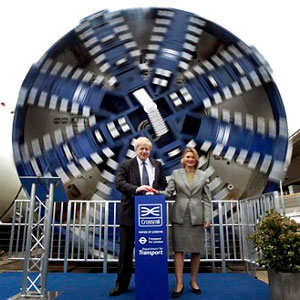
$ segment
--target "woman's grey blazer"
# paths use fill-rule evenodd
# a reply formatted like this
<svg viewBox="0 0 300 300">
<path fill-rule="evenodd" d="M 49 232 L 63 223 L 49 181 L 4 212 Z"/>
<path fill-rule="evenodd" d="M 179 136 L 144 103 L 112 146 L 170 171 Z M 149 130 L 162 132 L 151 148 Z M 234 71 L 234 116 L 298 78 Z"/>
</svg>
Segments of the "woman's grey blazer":
<svg viewBox="0 0 300 300">
<path fill-rule="evenodd" d="M 167 197 L 165 198 L 170 198 L 176 191 L 175 202 L 171 211 L 171 221 L 177 223 L 181 224 L 184 222 L 184 218 L 188 202 L 190 207 L 191 222 L 193 225 L 197 225 L 202 224 L 206 221 L 211 222 L 212 215 L 211 202 L 211 194 L 209 186 L 209 180 L 207 174 L 203 171 L 196 168 L 192 184 L 190 185 L 188 181 L 185 169 L 181 168 L 173 171 L 169 182 L 167 188 L 163 191 L 159 192 Z"/>
</svg>

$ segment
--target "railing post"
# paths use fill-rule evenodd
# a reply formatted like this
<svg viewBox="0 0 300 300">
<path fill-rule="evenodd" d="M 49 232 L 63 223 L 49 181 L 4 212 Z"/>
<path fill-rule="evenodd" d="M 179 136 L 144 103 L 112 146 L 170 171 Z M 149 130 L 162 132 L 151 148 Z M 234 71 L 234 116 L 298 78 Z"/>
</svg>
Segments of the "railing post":
<svg viewBox="0 0 300 300">
<path fill-rule="evenodd" d="M 212 210 L 212 225 L 210 233 L 211 233 L 211 248 L 212 264 L 212 271 L 215 272 L 215 261 L 214 261 L 216 258 L 215 235 L 215 227 L 216 227 L 214 222 L 213 211 L 213 207 Z"/>
<path fill-rule="evenodd" d="M 10 238 L 9 248 L 9 252 L 8 257 L 11 257 L 12 255 L 12 251 L 14 236 L 15 223 L 16 217 L 16 211 L 17 201 L 14 201 L 13 212 L 12 226 Z M 21 216 L 20 217 L 21 219 Z"/>
<path fill-rule="evenodd" d="M 68 201 L 67 211 L 67 215 L 66 232 L 65 246 L 64 261 L 64 273 L 67 273 L 68 269 L 68 265 L 69 249 L 69 244 L 70 230 L 70 226 L 71 210 L 71 206 L 72 202 L 70 201 Z"/>
<path fill-rule="evenodd" d="M 283 216 L 286 216 L 285 205 L 284 201 L 283 192 L 282 182 L 280 179 L 280 196 L 282 211 Z"/>
<path fill-rule="evenodd" d="M 222 203 L 220 202 L 218 202 L 219 217 L 220 241 L 221 254 L 222 264 L 222 273 L 226 273 L 226 265 L 225 256 L 224 239 L 223 222 L 223 218 Z"/>
<path fill-rule="evenodd" d="M 85 226 L 85 233 L 84 250 L 84 256 L 85 262 L 88 258 L 88 252 L 89 244 L 88 246 L 89 238 L 89 229 L 90 207 L 90 203 L 88 200 L 86 203 Z"/>
<path fill-rule="evenodd" d="M 104 231 L 104 254 L 103 269 L 103 273 L 107 273 L 107 269 L 108 251 L 108 225 L 109 217 L 108 219 L 109 213 L 109 203 L 107 200 L 105 203 L 105 213 L 104 226 L 105 224 Z"/>
<path fill-rule="evenodd" d="M 274 199 L 274 207 L 275 211 L 279 212 L 281 211 L 280 208 L 280 204 L 279 193 L 276 191 L 274 191 L 272 195 Z"/>
</svg>

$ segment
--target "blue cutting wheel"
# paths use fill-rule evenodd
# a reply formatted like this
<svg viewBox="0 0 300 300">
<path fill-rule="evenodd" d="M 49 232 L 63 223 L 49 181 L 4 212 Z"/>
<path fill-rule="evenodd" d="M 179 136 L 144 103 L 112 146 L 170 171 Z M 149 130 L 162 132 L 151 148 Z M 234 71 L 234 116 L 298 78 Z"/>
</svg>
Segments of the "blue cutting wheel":
<svg viewBox="0 0 300 300">
<path fill-rule="evenodd" d="M 188 145 L 197 148 L 201 155 L 200 165 L 210 176 L 212 191 L 215 199 L 239 199 L 276 189 L 279 181 L 284 177 L 288 147 L 288 135 L 285 111 L 279 92 L 272 78 L 268 64 L 255 48 L 249 46 L 220 26 L 194 14 L 174 9 L 151 8 L 124 10 L 113 12 L 102 11 L 85 18 L 79 25 L 55 43 L 29 71 L 21 88 L 15 114 L 13 133 L 14 156 L 18 174 L 22 176 L 36 176 L 49 175 L 61 177 L 70 199 L 120 199 L 114 185 L 117 168 L 120 162 L 134 156 L 133 144 L 136 138 L 143 135 L 153 140 L 153 155 L 162 160 L 167 176 L 175 168 L 179 167 L 181 150 Z"/>
</svg>

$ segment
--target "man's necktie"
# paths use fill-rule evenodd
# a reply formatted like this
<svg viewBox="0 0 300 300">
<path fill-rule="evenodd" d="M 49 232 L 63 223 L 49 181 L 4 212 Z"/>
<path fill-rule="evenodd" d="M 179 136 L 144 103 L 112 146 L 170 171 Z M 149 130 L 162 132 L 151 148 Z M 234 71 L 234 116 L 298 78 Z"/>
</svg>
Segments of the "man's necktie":
<svg viewBox="0 0 300 300">
<path fill-rule="evenodd" d="M 149 185 L 149 178 L 146 166 L 146 163 L 144 162 L 142 162 L 143 166 L 142 171 L 142 185 Z"/>
</svg>

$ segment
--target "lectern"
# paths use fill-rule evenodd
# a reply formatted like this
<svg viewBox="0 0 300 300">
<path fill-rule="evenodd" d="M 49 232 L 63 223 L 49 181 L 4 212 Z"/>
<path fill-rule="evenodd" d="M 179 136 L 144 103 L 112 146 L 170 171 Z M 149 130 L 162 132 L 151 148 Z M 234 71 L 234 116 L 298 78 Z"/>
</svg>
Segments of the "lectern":
<svg viewBox="0 0 300 300">
<path fill-rule="evenodd" d="M 136 296 L 136 300 L 165 300 L 169 298 L 168 285 L 167 235 L 166 220 L 166 208 L 165 197 L 160 195 L 151 195 L 147 196 L 135 196 L 135 259 L 136 263 L 135 274 Z"/>
<path fill-rule="evenodd" d="M 23 186 L 27 191 L 31 191 L 29 213 L 26 235 L 26 246 L 22 284 L 21 293 L 20 293 L 8 299 L 14 300 L 17 299 L 55 299 L 61 292 L 48 292 L 46 288 L 47 282 L 49 247 L 50 232 L 53 208 L 53 203 L 58 202 L 69 201 L 59 177 L 20 177 Z"/>
</svg>

